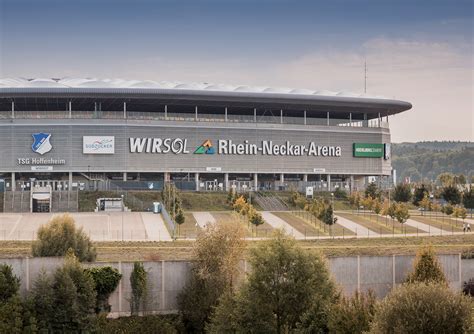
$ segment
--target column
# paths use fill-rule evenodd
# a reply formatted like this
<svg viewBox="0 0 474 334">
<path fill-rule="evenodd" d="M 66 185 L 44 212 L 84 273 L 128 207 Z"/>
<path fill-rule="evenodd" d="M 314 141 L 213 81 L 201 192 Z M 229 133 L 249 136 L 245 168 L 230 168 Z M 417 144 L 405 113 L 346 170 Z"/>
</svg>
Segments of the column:
<svg viewBox="0 0 474 334">
<path fill-rule="evenodd" d="M 254 173 L 253 178 L 253 187 L 255 191 L 258 191 L 258 174 L 256 173 Z"/>
<path fill-rule="evenodd" d="M 127 181 L 127 172 L 123 172 L 123 180 L 124 182 Z"/>
<path fill-rule="evenodd" d="M 195 173 L 195 191 L 199 191 L 199 173 Z"/>
<path fill-rule="evenodd" d="M 303 182 L 307 183 L 308 181 L 308 174 L 303 174 Z"/>
<path fill-rule="evenodd" d="M 307 113 L 305 109 L 304 112 L 304 125 L 307 125 Z"/>
<path fill-rule="evenodd" d="M 254 108 L 254 123 L 258 122 L 257 121 L 257 110 L 258 109 Z"/>
<path fill-rule="evenodd" d="M 368 120 L 367 113 L 364 113 L 363 116 L 364 118 L 363 123 L 363 127 L 368 127 Z"/>
<path fill-rule="evenodd" d="M 15 117 L 15 105 L 14 100 L 12 100 L 11 105 L 11 118 L 14 119 Z"/>
<path fill-rule="evenodd" d="M 127 111 L 126 102 L 124 102 L 123 105 L 123 118 L 126 119 L 127 117 Z"/>
<path fill-rule="evenodd" d="M 284 173 L 281 173 L 280 176 L 280 182 L 283 183 L 284 183 Z"/>
<path fill-rule="evenodd" d="M 170 173 L 168 172 L 164 172 L 164 181 L 165 183 L 170 181 Z"/>
<path fill-rule="evenodd" d="M 11 189 L 12 191 L 16 191 L 16 185 L 15 172 L 12 172 L 11 175 Z"/>
<path fill-rule="evenodd" d="M 280 124 L 283 124 L 283 111 L 281 108 L 280 113 Z"/>
<path fill-rule="evenodd" d="M 70 120 L 72 117 L 72 102 L 70 99 L 68 105 L 69 116 Z"/>
<path fill-rule="evenodd" d="M 327 181 L 328 191 L 331 191 L 331 176 L 329 173 L 327 176 Z"/>
<path fill-rule="evenodd" d="M 69 172 L 69 179 L 68 190 L 70 191 L 72 190 L 73 174 L 72 172 Z"/>
<path fill-rule="evenodd" d="M 198 121 L 198 108 L 199 107 L 195 106 L 195 121 Z"/>
<path fill-rule="evenodd" d="M 225 122 L 229 121 L 228 120 L 228 109 L 229 108 L 225 107 Z"/>
<path fill-rule="evenodd" d="M 330 115 L 328 111 L 327 113 L 327 126 L 331 125 L 330 124 Z"/>
<path fill-rule="evenodd" d="M 225 191 L 230 191 L 229 182 L 229 175 L 230 174 L 226 173 L 224 175 L 224 186 Z"/>
<path fill-rule="evenodd" d="M 350 193 L 352 193 L 354 189 L 354 175 L 351 175 L 350 178 Z"/>
<path fill-rule="evenodd" d="M 168 114 L 167 116 L 168 113 L 168 110 L 167 105 L 165 105 L 164 110 L 165 120 L 169 119 L 168 118 Z"/>
</svg>

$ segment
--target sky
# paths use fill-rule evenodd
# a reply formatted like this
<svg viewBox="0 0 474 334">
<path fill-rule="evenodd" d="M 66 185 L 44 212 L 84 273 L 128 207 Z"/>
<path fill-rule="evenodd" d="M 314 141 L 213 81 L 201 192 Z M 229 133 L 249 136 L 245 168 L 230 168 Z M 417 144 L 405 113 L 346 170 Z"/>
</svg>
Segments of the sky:
<svg viewBox="0 0 474 334">
<path fill-rule="evenodd" d="M 412 102 L 412 110 L 391 117 L 390 123 L 393 142 L 437 140 L 474 140 L 474 1 L 469 0 L 251 0 L 38 0 L 0 0 L 0 77 L 55 78 L 68 76 L 81 77 L 202 82 L 356 92 L 364 93 L 364 62 L 367 62 L 367 93 Z"/>
</svg>

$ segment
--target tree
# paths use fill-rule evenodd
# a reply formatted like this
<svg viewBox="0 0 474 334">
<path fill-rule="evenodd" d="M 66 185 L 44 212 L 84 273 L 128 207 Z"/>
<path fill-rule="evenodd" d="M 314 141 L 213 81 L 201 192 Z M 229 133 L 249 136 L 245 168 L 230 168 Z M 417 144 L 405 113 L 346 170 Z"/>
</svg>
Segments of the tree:
<svg viewBox="0 0 474 334">
<path fill-rule="evenodd" d="M 457 187 L 453 185 L 451 185 L 443 188 L 441 195 L 443 198 L 445 200 L 451 204 L 456 205 L 461 203 L 461 194 Z"/>
<path fill-rule="evenodd" d="M 471 214 L 471 218 L 472 216 L 472 212 L 474 209 L 474 195 L 473 190 L 471 187 L 469 190 L 465 190 L 462 197 L 463 199 L 463 204 L 465 208 L 470 210 Z"/>
<path fill-rule="evenodd" d="M 19 295 L 15 294 L 4 303 L 0 303 L 0 333 L 37 333 L 36 319 L 34 316 L 34 311 L 27 302 L 22 301 Z"/>
<path fill-rule="evenodd" d="M 50 277 L 43 271 L 42 271 L 34 282 L 32 291 L 32 295 L 31 299 L 34 307 L 37 321 L 38 329 L 45 332 L 52 332 L 53 328 L 52 325 L 52 321 L 54 317 L 55 311 L 55 297 L 53 287 L 53 283 Z"/>
<path fill-rule="evenodd" d="M 465 282 L 463 284 L 463 292 L 466 296 L 467 295 L 471 297 L 474 297 L 474 278 L 472 278 Z"/>
<path fill-rule="evenodd" d="M 400 202 L 408 202 L 410 201 L 412 196 L 411 191 L 410 185 L 408 184 L 401 183 L 397 185 L 396 185 L 393 196 L 395 201 Z"/>
<path fill-rule="evenodd" d="M 47 322 L 51 325 L 53 332 L 68 332 L 91 331 L 94 329 L 96 294 L 92 277 L 83 269 L 71 249 L 66 256 L 64 265 L 56 270 L 53 276 L 52 286 L 53 294 L 53 312 Z"/>
<path fill-rule="evenodd" d="M 454 184 L 454 175 L 451 173 L 446 172 L 438 175 L 437 179 L 440 183 L 442 187 L 450 186 Z"/>
<path fill-rule="evenodd" d="M 427 193 L 425 193 L 423 199 L 419 202 L 419 206 L 425 210 L 421 212 L 427 211 L 430 211 L 431 209 L 431 202 Z"/>
<path fill-rule="evenodd" d="M 360 334 L 368 332 L 371 323 L 374 317 L 376 309 L 377 301 L 374 294 L 370 291 L 366 294 L 356 291 L 354 295 L 350 298 L 342 297 L 340 301 L 334 305 L 329 316 L 328 328 L 330 333 L 349 333 Z"/>
<path fill-rule="evenodd" d="M 185 217 L 184 213 L 182 209 L 179 209 L 178 213 L 176 214 L 175 221 L 178 226 L 178 236 L 179 234 L 180 227 L 185 221 Z"/>
<path fill-rule="evenodd" d="M 211 225 L 207 225 L 203 232 L 199 234 L 193 248 L 193 266 L 191 270 L 189 281 L 178 296 L 178 306 L 186 331 L 198 333 L 202 332 L 214 309 L 223 295 L 233 293 L 240 270 L 238 265 L 243 256 L 245 242 L 243 228 L 237 224 L 229 224 L 217 223 Z"/>
<path fill-rule="evenodd" d="M 145 269 L 141 262 L 135 262 L 134 265 L 133 270 L 130 276 L 130 281 L 132 292 L 130 303 L 131 314 L 137 316 L 140 310 L 145 311 L 146 307 L 147 288 L 148 274 Z"/>
<path fill-rule="evenodd" d="M 372 183 L 369 183 L 365 190 L 365 196 L 366 198 L 371 197 L 372 199 L 379 198 L 380 200 L 381 194 L 381 193 L 377 186 L 375 182 L 370 182 Z"/>
<path fill-rule="evenodd" d="M 73 250 L 76 257 L 81 261 L 94 261 L 96 257 L 96 250 L 93 246 L 89 237 L 83 232 L 82 228 L 76 229 L 74 220 L 69 214 L 62 214 L 64 215 L 54 216 L 49 223 L 39 228 L 38 233 L 38 239 L 33 242 L 32 249 L 33 256 L 41 257 L 54 256 L 64 256 L 70 248 Z"/>
<path fill-rule="evenodd" d="M 252 269 L 247 280 L 243 285 L 232 301 L 228 301 L 219 304 L 210 323 L 212 328 L 220 328 L 233 323 L 231 331 L 258 333 L 279 333 L 296 331 L 297 327 L 303 332 L 326 332 L 330 306 L 337 298 L 335 286 L 331 279 L 325 261 L 321 255 L 313 255 L 297 246 L 295 240 L 286 236 L 283 231 L 276 231 L 273 239 L 265 241 L 251 250 L 249 262 Z M 228 313 L 230 323 L 222 314 Z"/>
<path fill-rule="evenodd" d="M 401 224 L 405 223 L 409 218 L 410 217 L 408 208 L 406 204 L 400 203 L 396 205 L 395 213 L 395 217 L 397 221 Z"/>
<path fill-rule="evenodd" d="M 233 205 L 234 210 L 235 210 L 240 213 L 240 212 L 244 206 L 245 206 L 246 202 L 245 198 L 241 195 L 235 201 Z"/>
<path fill-rule="evenodd" d="M 18 293 L 20 285 L 20 279 L 13 274 L 12 266 L 5 264 L 0 264 L 0 304 L 5 303 L 12 297 Z"/>
<path fill-rule="evenodd" d="M 261 225 L 265 222 L 261 214 L 255 210 L 253 210 L 249 215 L 249 220 L 251 224 L 255 226 L 255 228 L 256 228 Z"/>
<path fill-rule="evenodd" d="M 468 333 L 470 328 L 471 316 L 471 303 L 467 297 L 457 292 L 452 291 L 445 285 L 433 283 L 417 282 L 419 283 L 405 284 L 392 290 L 390 294 L 383 300 L 377 310 L 372 324 L 370 333 L 404 333 L 408 334 L 431 333 Z"/>
<path fill-rule="evenodd" d="M 413 196 L 413 204 L 417 206 L 419 206 L 419 202 L 424 198 L 425 194 L 429 195 L 429 192 L 425 184 L 421 184 L 421 185 L 415 188 Z"/>
<path fill-rule="evenodd" d="M 416 282 L 423 282 L 427 283 L 432 282 L 443 284 L 448 284 L 443 271 L 440 264 L 436 256 L 432 247 L 423 247 L 418 250 L 414 263 L 413 270 L 407 277 L 406 281 L 411 283 Z"/>
<path fill-rule="evenodd" d="M 381 213 L 382 209 L 382 204 L 380 200 L 379 199 L 375 199 L 373 202 L 372 209 L 377 216 Z"/>
<path fill-rule="evenodd" d="M 118 285 L 122 277 L 118 270 L 109 266 L 104 267 L 94 267 L 86 270 L 91 276 L 94 282 L 95 290 L 97 294 L 97 300 L 95 310 L 96 313 L 104 312 L 108 313 L 112 309 L 108 302 L 109 296 L 114 292 Z"/>
<path fill-rule="evenodd" d="M 454 210 L 453 206 L 452 205 L 448 203 L 449 204 L 444 205 L 442 208 L 442 212 L 449 216 L 449 215 L 453 214 Z"/>
</svg>

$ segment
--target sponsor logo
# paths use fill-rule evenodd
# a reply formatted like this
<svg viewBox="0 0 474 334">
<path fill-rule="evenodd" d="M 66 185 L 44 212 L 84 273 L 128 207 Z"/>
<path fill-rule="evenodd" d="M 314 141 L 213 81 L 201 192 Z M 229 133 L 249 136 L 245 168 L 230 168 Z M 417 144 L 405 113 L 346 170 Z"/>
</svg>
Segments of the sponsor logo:
<svg viewBox="0 0 474 334">
<path fill-rule="evenodd" d="M 384 156 L 384 144 L 372 143 L 354 143 L 353 146 L 354 151 L 353 152 L 353 156 L 356 157 L 377 158 L 385 157 Z"/>
<path fill-rule="evenodd" d="M 115 140 L 115 136 L 83 136 L 83 154 L 114 154 Z"/>
<path fill-rule="evenodd" d="M 171 152 L 175 154 L 185 154 L 190 153 L 187 148 L 187 139 L 175 138 L 129 138 L 130 152 L 133 153 L 167 153 Z"/>
<path fill-rule="evenodd" d="M 210 140 L 208 139 L 203 142 L 203 144 L 198 147 L 197 148 L 194 152 L 194 154 L 213 154 L 215 153 L 215 149 L 212 144 Z"/>
<path fill-rule="evenodd" d="M 34 140 L 32 147 L 33 152 L 35 152 L 41 155 L 42 155 L 52 150 L 52 145 L 50 142 L 51 134 L 49 133 L 33 133 L 32 136 Z"/>
</svg>

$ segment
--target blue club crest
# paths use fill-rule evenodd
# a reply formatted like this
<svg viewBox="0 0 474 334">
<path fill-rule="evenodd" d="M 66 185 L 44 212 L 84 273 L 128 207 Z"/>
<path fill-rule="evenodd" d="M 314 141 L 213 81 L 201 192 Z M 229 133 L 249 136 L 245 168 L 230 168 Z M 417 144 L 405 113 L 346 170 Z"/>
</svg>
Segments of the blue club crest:
<svg viewBox="0 0 474 334">
<path fill-rule="evenodd" d="M 50 142 L 51 134 L 49 133 L 35 133 L 31 135 L 33 136 L 34 141 L 32 145 L 32 150 L 37 153 L 41 155 L 42 155 L 52 150 L 52 146 Z"/>
</svg>

